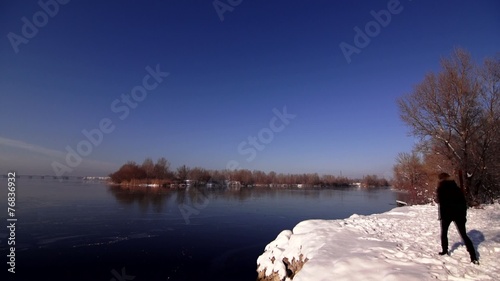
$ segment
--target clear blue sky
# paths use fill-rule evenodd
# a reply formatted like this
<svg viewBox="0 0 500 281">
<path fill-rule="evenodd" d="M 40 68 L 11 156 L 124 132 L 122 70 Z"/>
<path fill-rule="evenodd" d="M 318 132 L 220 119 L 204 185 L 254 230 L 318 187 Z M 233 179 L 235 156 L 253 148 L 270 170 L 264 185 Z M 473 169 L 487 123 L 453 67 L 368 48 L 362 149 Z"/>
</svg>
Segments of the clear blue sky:
<svg viewBox="0 0 500 281">
<path fill-rule="evenodd" d="M 317 1 L 229 1 L 238 5 L 222 12 L 228 0 L 217 1 L 218 13 L 212 1 L 70 1 L 66 4 L 49 4 L 45 10 L 35 1 L 3 1 L 0 5 L 0 90 L 1 97 L 0 126 L 0 167 L 4 173 L 11 168 L 22 174 L 55 174 L 53 166 L 56 162 L 69 168 L 63 175 L 106 175 L 128 160 L 142 162 L 145 157 L 166 157 L 174 168 L 184 164 L 212 169 L 225 169 L 229 163 L 238 163 L 239 168 L 290 173 L 314 172 L 357 177 L 368 174 L 390 177 L 397 152 L 411 151 L 414 141 L 400 119 L 395 101 L 422 80 L 427 72 L 439 70 L 439 58 L 449 56 L 454 47 L 464 47 L 479 61 L 500 51 L 500 1 L 407 1 Z M 101 120 L 109 121 L 113 130 L 91 144 L 81 131 L 99 129 Z M 82 141 L 92 145 L 89 155 L 81 155 L 82 162 L 67 163 L 68 146 L 76 151 Z M 132 106 L 122 100 L 122 95 L 129 95 L 143 85 L 143 78 L 151 90 Z M 375 19 L 370 11 L 388 10 L 388 4 L 393 12 L 390 20 L 381 16 L 384 25 L 369 23 Z M 355 42 L 355 26 L 364 31 L 368 23 L 372 36 L 368 44 L 360 39 Z M 148 76 L 147 66 L 170 74 L 160 84 Z M 339 46 L 342 42 L 360 48 L 347 59 Z M 272 110 L 283 111 L 284 106 L 292 118 L 283 123 Z M 248 136 L 257 137 L 257 145 L 249 144 Z M 80 152 L 85 152 L 83 143 Z"/>
</svg>

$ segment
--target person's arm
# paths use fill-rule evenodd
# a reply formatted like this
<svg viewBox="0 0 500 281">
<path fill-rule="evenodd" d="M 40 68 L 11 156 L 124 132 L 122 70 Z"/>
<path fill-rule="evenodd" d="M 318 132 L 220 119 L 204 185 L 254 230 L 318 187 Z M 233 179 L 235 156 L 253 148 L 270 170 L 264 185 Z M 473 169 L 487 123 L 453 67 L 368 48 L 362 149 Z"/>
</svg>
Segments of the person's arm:
<svg viewBox="0 0 500 281">
<path fill-rule="evenodd" d="M 434 201 L 439 204 L 440 203 L 441 191 L 441 185 L 438 185 L 437 189 L 436 187 L 435 197 Z"/>
<path fill-rule="evenodd" d="M 459 187 L 455 181 L 453 181 L 453 187 L 456 192 L 454 194 L 454 204 L 461 205 L 462 205 L 463 208 L 467 209 L 467 202 L 465 196 L 462 189 Z"/>
</svg>

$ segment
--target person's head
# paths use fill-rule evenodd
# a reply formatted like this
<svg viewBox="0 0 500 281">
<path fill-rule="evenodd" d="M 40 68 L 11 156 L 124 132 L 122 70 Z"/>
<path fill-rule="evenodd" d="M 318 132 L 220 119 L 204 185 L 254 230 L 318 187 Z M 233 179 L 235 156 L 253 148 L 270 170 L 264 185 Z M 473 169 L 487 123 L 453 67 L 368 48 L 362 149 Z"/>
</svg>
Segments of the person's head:
<svg viewBox="0 0 500 281">
<path fill-rule="evenodd" d="M 447 173 L 443 172 L 439 174 L 438 177 L 439 180 L 442 181 L 450 179 L 450 175 Z"/>
</svg>

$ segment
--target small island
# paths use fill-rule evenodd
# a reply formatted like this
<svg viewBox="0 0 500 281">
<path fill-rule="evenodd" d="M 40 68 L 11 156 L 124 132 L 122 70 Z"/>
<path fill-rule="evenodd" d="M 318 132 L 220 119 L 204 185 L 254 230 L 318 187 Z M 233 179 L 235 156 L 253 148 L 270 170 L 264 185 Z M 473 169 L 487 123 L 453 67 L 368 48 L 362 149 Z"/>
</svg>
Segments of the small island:
<svg viewBox="0 0 500 281">
<path fill-rule="evenodd" d="M 339 187 L 360 187 L 364 188 L 379 187 L 387 187 L 391 185 L 388 180 L 384 178 L 380 178 L 376 175 L 367 175 L 360 179 L 351 179 L 343 176 L 325 175 L 320 175 L 316 173 L 292 174 L 277 173 L 273 171 L 267 173 L 263 171 L 251 171 L 246 169 L 232 170 L 209 170 L 199 167 L 191 168 L 185 165 L 180 166 L 174 172 L 170 168 L 170 164 L 165 157 L 160 157 L 155 164 L 151 158 L 146 158 L 140 165 L 133 161 L 130 161 L 123 165 L 115 172 L 109 175 L 110 184 L 125 186 L 140 186 L 169 188 L 206 187 L 210 188 L 219 187 L 257 187 L 280 188 L 316 188 Z"/>
</svg>

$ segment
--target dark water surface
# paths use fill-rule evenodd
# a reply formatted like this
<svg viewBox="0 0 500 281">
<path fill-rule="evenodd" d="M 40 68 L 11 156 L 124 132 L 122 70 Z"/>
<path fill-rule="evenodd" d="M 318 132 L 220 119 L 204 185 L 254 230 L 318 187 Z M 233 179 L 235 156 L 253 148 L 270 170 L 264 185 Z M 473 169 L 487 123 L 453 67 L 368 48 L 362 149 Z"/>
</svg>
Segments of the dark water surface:
<svg viewBox="0 0 500 281">
<path fill-rule="evenodd" d="M 282 190 L 258 188 L 226 189 L 191 188 L 187 190 L 175 190 L 147 187 L 126 189 L 108 186 L 102 183 L 77 180 L 33 179 L 21 178 L 17 180 L 16 231 L 16 274 L 8 274 L 8 280 L 72 280 L 101 281 L 184 280 L 256 280 L 256 259 L 263 251 L 265 246 L 284 229 L 292 229 L 298 222 L 308 219 L 339 219 L 348 217 L 354 213 L 363 215 L 384 212 L 393 208 L 397 194 L 389 189 L 360 190 L 356 189 L 296 190 Z M 0 233 L 0 248 L 4 262 L 4 273 L 7 273 L 7 233 L 5 225 Z M 7 212 L 1 211 L 0 218 L 6 226 Z M 7 210 L 5 191 L 0 206 Z"/>
</svg>

